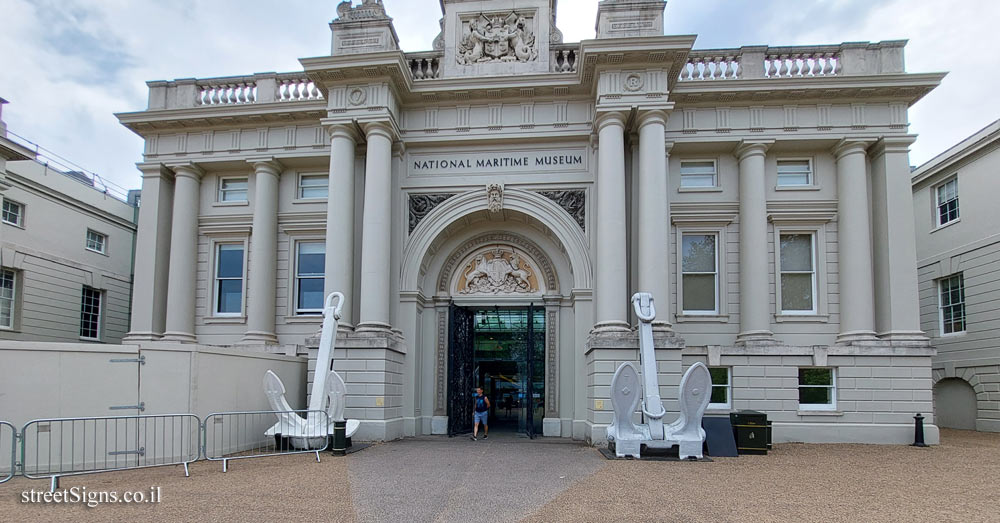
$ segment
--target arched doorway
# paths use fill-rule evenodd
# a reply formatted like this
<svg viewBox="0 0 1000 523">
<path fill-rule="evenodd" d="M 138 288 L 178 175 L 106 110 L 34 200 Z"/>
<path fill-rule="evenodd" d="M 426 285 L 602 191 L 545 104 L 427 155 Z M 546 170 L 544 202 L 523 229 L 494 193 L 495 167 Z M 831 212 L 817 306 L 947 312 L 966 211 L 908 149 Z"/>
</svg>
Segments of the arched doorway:
<svg viewBox="0 0 1000 523">
<path fill-rule="evenodd" d="M 975 430 L 978 413 L 976 393 L 972 386 L 964 380 L 957 378 L 948 378 L 940 381 L 935 385 L 933 393 L 934 397 L 935 418 L 936 424 L 940 427 L 969 430 Z"/>
</svg>

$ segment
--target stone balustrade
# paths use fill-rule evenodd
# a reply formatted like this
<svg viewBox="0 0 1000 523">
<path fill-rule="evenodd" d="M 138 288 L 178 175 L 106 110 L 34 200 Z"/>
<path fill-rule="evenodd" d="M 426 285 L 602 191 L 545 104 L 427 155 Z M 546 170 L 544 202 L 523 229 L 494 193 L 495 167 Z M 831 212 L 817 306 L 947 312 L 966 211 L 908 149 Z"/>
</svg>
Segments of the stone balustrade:
<svg viewBox="0 0 1000 523">
<path fill-rule="evenodd" d="M 553 45 L 550 49 L 550 70 L 553 72 L 577 72 L 578 45 Z"/>
<path fill-rule="evenodd" d="M 408 53 L 405 55 L 407 64 L 410 70 L 412 79 L 416 80 L 433 79 L 440 78 L 442 66 L 443 52 L 439 51 L 431 51 L 433 52 Z"/>
<path fill-rule="evenodd" d="M 752 79 L 780 79 L 853 75 L 896 74 L 905 72 L 903 51 L 906 41 L 885 41 L 877 43 L 850 42 L 837 45 L 776 47 L 750 46 L 734 49 L 697 50 L 691 52 L 679 75 L 679 81 L 690 81 Z"/>
<path fill-rule="evenodd" d="M 281 102 L 314 101 L 323 99 L 322 91 L 303 73 L 261 73 L 249 76 L 243 76 L 201 79 L 181 79 L 173 81 L 160 81 L 148 82 L 149 92 L 148 110 L 242 105 Z"/>
</svg>

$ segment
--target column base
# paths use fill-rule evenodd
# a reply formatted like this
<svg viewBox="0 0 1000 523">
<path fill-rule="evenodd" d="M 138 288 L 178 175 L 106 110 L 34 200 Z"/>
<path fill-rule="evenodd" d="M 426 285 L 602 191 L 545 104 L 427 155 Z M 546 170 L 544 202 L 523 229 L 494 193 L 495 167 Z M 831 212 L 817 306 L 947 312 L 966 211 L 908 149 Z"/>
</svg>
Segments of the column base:
<svg viewBox="0 0 1000 523">
<path fill-rule="evenodd" d="M 655 321 L 655 319 L 652 323 L 652 327 L 653 331 L 658 332 L 673 332 L 672 326 L 669 322 L 663 321 Z"/>
<path fill-rule="evenodd" d="M 751 344 L 760 342 L 771 343 L 775 342 L 773 332 L 768 330 L 757 330 L 755 331 L 748 331 L 739 333 L 736 339 L 736 344 L 741 345 L 749 343 Z"/>
<path fill-rule="evenodd" d="M 171 332 L 167 331 L 158 341 L 179 343 L 197 343 L 197 338 L 194 334 L 179 332 Z"/>
<path fill-rule="evenodd" d="M 273 332 L 252 331 L 248 331 L 241 340 L 241 343 L 254 344 L 277 344 L 278 340 L 276 336 Z"/>
<path fill-rule="evenodd" d="M 878 338 L 885 341 L 900 342 L 909 342 L 925 344 L 929 342 L 928 336 L 922 331 L 895 330 L 881 333 L 878 333 Z"/>
<path fill-rule="evenodd" d="M 369 332 L 392 332 L 392 328 L 390 324 L 382 322 L 361 322 L 354 328 L 354 332 L 358 333 Z"/>
<path fill-rule="evenodd" d="M 139 344 L 143 342 L 157 341 L 161 339 L 162 334 L 149 331 L 147 332 L 129 332 L 122 340 L 122 344 Z"/>
<path fill-rule="evenodd" d="M 856 331 L 850 331 L 841 333 L 837 336 L 835 344 L 840 345 L 848 345 L 859 342 L 864 342 L 879 341 L 874 331 L 868 330 L 858 330 Z"/>
<path fill-rule="evenodd" d="M 631 326 L 625 321 L 614 320 L 612 321 L 597 322 L 591 330 L 591 334 L 596 334 L 614 332 L 627 332 L 631 331 Z"/>
</svg>

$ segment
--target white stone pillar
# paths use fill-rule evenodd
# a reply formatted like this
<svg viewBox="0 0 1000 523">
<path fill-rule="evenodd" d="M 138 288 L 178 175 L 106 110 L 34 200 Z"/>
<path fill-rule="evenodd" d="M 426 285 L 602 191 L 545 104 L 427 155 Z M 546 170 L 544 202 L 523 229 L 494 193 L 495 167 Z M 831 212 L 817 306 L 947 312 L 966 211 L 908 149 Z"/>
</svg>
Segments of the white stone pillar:
<svg viewBox="0 0 1000 523">
<path fill-rule="evenodd" d="M 253 343 L 278 343 L 275 331 L 276 297 L 278 186 L 282 165 L 273 159 L 250 160 L 255 170 L 254 183 L 254 204 L 248 264 L 247 321 L 247 331 L 242 341 Z"/>
<path fill-rule="evenodd" d="M 875 288 L 875 328 L 880 338 L 892 341 L 917 341 L 926 342 L 927 338 L 920 329 L 919 314 L 919 302 L 916 263 L 915 231 L 908 151 L 915 138 L 914 136 L 884 137 L 873 145 L 869 152 L 871 159 L 873 238 L 874 251 L 873 256 Z"/>
<path fill-rule="evenodd" d="M 735 150 L 739 161 L 739 209 L 740 315 L 740 331 L 736 343 L 772 340 L 773 336 L 770 326 L 766 194 L 765 179 L 765 156 L 770 142 L 744 142 Z"/>
<path fill-rule="evenodd" d="M 160 164 L 141 164 L 139 168 L 142 172 L 142 194 L 136 234 L 130 330 L 123 342 L 130 343 L 159 339 L 164 334 L 167 299 L 170 242 L 172 225 L 171 221 L 174 187 L 171 172 Z"/>
<path fill-rule="evenodd" d="M 391 213 L 390 204 L 392 200 L 391 173 L 393 130 L 389 124 L 381 122 L 366 123 L 365 130 L 367 141 L 362 238 L 359 330 L 383 330 L 390 328 L 390 279 Z"/>
<path fill-rule="evenodd" d="M 343 293 L 345 301 L 338 327 L 347 331 L 353 328 L 353 315 L 355 211 L 355 152 L 357 139 L 352 127 L 345 125 L 333 125 L 328 128 L 331 141 L 331 152 L 329 170 L 326 232 L 324 297 L 335 291 Z"/>
<path fill-rule="evenodd" d="M 626 238 L 624 130 L 625 116 L 620 110 L 598 113 L 597 122 L 599 137 L 597 193 L 595 288 L 595 332 L 622 330 L 628 330 L 627 246 Z"/>
<path fill-rule="evenodd" d="M 873 270 L 866 156 L 867 142 L 844 140 L 833 150 L 837 161 L 839 270 L 840 314 L 840 333 L 837 338 L 837 343 L 848 344 L 852 342 L 875 339 L 874 326 L 874 315 Z"/>
<path fill-rule="evenodd" d="M 656 307 L 656 318 L 653 328 L 670 329 L 669 258 L 669 229 L 670 225 L 669 208 L 667 154 L 665 140 L 666 111 L 651 110 L 640 113 L 639 119 L 638 220 L 637 226 L 638 232 L 638 281 L 637 290 L 652 293 Z"/>
<path fill-rule="evenodd" d="M 200 209 L 200 180 L 204 172 L 194 164 L 170 165 L 175 174 L 175 184 L 172 217 L 167 293 L 166 331 L 162 339 L 166 341 L 187 342 L 196 342 L 196 337 L 194 333 L 198 230 L 198 220 Z"/>
</svg>

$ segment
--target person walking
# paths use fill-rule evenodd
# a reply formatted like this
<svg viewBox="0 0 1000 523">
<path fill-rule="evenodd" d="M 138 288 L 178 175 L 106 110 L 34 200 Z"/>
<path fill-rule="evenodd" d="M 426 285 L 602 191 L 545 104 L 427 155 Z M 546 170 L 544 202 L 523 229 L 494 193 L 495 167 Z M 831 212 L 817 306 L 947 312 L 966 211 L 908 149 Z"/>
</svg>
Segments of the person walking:
<svg viewBox="0 0 1000 523">
<path fill-rule="evenodd" d="M 484 439 L 488 439 L 488 413 L 490 406 L 490 400 L 484 395 L 482 387 L 476 389 L 476 395 L 474 398 L 474 431 L 471 439 L 475 441 L 477 440 L 479 425 L 482 422 L 484 434 Z"/>
</svg>

